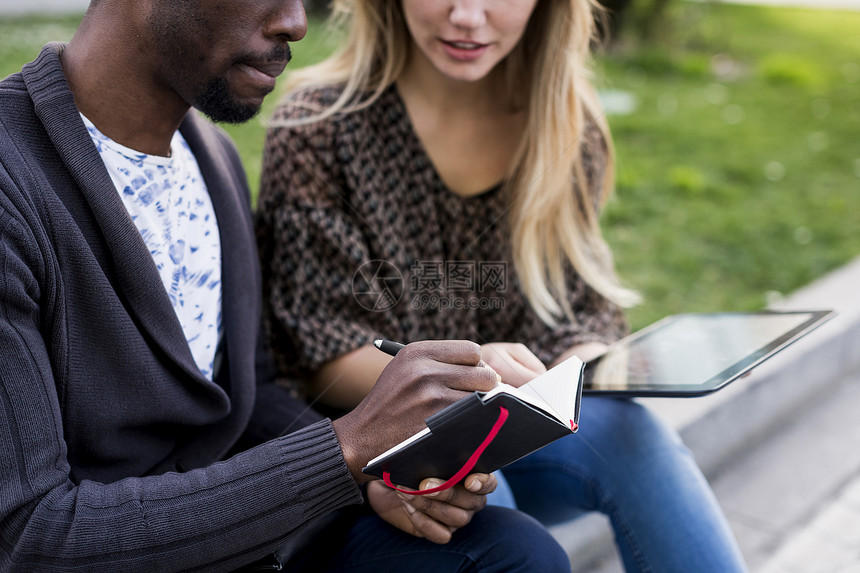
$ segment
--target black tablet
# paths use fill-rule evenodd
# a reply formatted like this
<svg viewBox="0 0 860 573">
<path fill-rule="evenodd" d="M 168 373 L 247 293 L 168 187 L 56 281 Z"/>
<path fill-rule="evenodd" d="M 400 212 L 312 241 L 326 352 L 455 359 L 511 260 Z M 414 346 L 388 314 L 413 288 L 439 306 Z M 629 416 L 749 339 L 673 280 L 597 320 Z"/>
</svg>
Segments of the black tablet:
<svg viewBox="0 0 860 573">
<path fill-rule="evenodd" d="M 715 391 L 732 382 L 833 316 L 833 311 L 761 311 L 755 312 L 695 313 L 669 316 L 611 345 L 604 354 L 586 364 L 583 389 L 586 394 L 669 397 L 701 396 Z"/>
</svg>

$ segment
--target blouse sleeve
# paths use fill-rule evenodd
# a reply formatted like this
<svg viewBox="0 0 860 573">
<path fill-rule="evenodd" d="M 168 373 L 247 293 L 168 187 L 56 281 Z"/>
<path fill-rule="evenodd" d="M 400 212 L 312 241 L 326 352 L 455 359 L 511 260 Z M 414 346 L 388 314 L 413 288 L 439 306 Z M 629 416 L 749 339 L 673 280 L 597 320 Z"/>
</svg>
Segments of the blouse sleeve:
<svg viewBox="0 0 860 573">
<path fill-rule="evenodd" d="M 561 317 L 557 325 L 551 327 L 545 324 L 524 299 L 522 321 L 511 338 L 526 345 L 546 364 L 550 364 L 570 347 L 590 342 L 611 343 L 628 333 L 628 324 L 622 310 L 586 284 L 570 264 L 565 264 L 565 272 L 569 303 L 573 312 L 573 319 Z M 591 191 L 592 206 L 598 216 L 602 206 L 600 193 L 606 173 L 608 154 L 606 142 L 599 130 L 592 124 L 586 131 L 583 149 L 583 157 L 587 182 Z"/>
<path fill-rule="evenodd" d="M 350 191 L 338 163 L 337 130 L 336 120 L 295 127 L 272 127 L 267 131 L 260 194 L 256 215 L 258 244 L 262 263 L 264 291 L 264 321 L 280 371 L 303 379 L 327 363 L 382 336 L 381 332 L 395 332 L 392 313 L 375 312 L 361 305 L 355 295 L 353 285 L 359 269 L 370 260 L 364 218 L 351 206 Z M 276 118 L 288 119 L 303 112 L 284 105 Z"/>
</svg>

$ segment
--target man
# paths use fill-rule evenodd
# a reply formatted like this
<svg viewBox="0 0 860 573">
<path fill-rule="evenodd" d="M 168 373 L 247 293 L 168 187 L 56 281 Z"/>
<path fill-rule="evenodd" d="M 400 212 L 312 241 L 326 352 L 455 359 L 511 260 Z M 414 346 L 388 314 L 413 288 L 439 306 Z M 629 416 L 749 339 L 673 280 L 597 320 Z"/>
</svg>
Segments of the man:
<svg viewBox="0 0 860 573">
<path fill-rule="evenodd" d="M 313 532 L 308 550 L 293 541 L 322 518 L 361 501 L 362 464 L 422 427 L 424 418 L 472 390 L 492 388 L 496 375 L 480 365 L 480 349 L 470 342 L 426 343 L 407 346 L 380 378 L 373 392 L 355 411 L 333 422 L 320 418 L 278 386 L 259 344 L 260 287 L 244 172 L 229 139 L 189 108 L 193 106 L 216 121 L 245 121 L 255 114 L 290 58 L 289 43 L 302 38 L 307 27 L 300 0 L 94 0 L 70 44 L 48 44 L 36 59 L 0 85 L 0 571 L 223 571 L 287 560 L 286 570 L 316 570 L 348 564 L 348 568 L 499 571 L 563 569 L 565 556 L 544 530 L 516 511 L 482 507 L 496 483 L 491 476 L 474 475 L 452 490 L 405 502 L 392 490 L 373 487 L 369 508 Z"/>
</svg>

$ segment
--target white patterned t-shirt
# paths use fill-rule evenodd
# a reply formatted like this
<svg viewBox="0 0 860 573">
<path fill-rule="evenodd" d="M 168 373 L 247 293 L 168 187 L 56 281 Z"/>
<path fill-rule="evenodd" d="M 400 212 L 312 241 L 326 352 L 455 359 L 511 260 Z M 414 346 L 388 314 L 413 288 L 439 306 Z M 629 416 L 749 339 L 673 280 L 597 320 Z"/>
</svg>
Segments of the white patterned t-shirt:
<svg viewBox="0 0 860 573">
<path fill-rule="evenodd" d="M 177 131 L 171 140 L 171 157 L 150 155 L 132 150 L 115 142 L 101 133 L 86 117 L 81 115 L 121 198 L 152 256 L 182 328 L 197 366 L 208 379 L 212 381 L 215 356 L 221 331 L 221 248 L 218 226 L 206 185 L 194 156 L 181 134 Z"/>
</svg>

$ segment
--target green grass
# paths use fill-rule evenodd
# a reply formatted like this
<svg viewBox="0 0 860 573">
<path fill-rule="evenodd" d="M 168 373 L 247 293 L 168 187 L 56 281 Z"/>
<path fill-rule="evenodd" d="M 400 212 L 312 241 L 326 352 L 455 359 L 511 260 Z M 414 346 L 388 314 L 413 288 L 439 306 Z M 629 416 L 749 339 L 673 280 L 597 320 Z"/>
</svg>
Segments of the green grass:
<svg viewBox="0 0 860 573">
<path fill-rule="evenodd" d="M 755 309 L 764 306 L 772 295 L 787 294 L 860 254 L 860 34 L 860 13 L 686 4 L 670 43 L 645 50 L 622 50 L 602 59 L 606 85 L 635 93 L 640 103 L 637 113 L 610 118 L 618 155 L 617 196 L 607 209 L 603 225 L 623 278 L 644 294 L 645 303 L 629 313 L 636 328 L 672 312 Z"/>
<path fill-rule="evenodd" d="M 860 34 L 860 13 L 730 6 L 704 3 L 678 3 L 674 30 L 660 46 L 619 48 L 600 58 L 601 87 L 632 92 L 639 102 L 634 114 L 610 117 L 618 157 L 617 192 L 602 221 L 624 281 L 642 293 L 646 302 L 629 312 L 634 329 L 670 313 L 689 311 L 748 310 L 763 307 L 774 294 L 787 294 L 860 254 Z M 0 77 L 13 72 L 34 57 L 43 42 L 71 38 L 77 18 L 7 19 L 0 23 Z M 259 119 L 242 126 L 227 126 L 242 154 L 253 190 L 258 187 L 264 124 L 277 99 L 270 96 Z M 337 38 L 312 20 L 307 38 L 293 47 L 295 68 L 321 59 L 334 47 Z"/>
<path fill-rule="evenodd" d="M 80 16 L 70 15 L 58 17 L 41 16 L 37 17 L 3 17 L 0 21 L 0 79 L 20 70 L 23 64 L 34 59 L 44 44 L 51 41 L 68 41 L 72 36 L 80 20 Z"/>
</svg>

